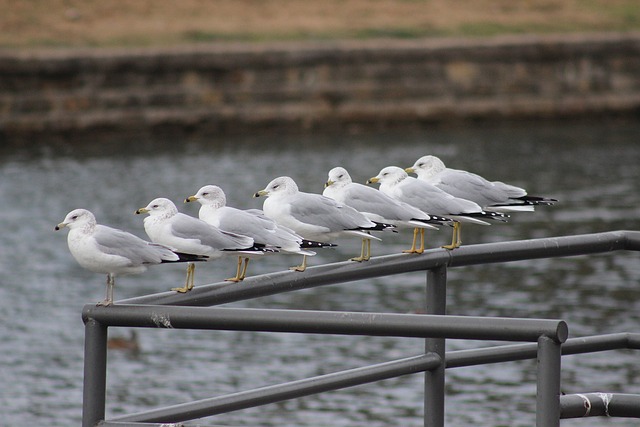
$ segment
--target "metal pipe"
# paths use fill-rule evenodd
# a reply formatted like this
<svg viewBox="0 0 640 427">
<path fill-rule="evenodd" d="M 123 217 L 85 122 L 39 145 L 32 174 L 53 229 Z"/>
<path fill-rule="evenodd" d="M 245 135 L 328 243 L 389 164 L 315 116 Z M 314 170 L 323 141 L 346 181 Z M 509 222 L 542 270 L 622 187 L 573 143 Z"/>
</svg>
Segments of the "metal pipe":
<svg viewBox="0 0 640 427">
<path fill-rule="evenodd" d="M 92 427 L 105 418 L 106 386 L 107 344 L 107 326 L 104 325 L 92 319 L 85 320 L 84 367 L 83 401 L 82 422 L 82 427 Z"/>
<path fill-rule="evenodd" d="M 565 395 L 560 397 L 560 407 L 562 420 L 563 419 L 599 416 L 616 417 L 640 418 L 640 395 L 634 394 L 604 393 L 588 393 L 584 394 L 579 394 Z"/>
<path fill-rule="evenodd" d="M 143 304 L 197 306 L 209 306 L 271 295 L 279 293 L 351 281 L 415 271 L 424 271 L 444 265 L 454 267 L 487 263 L 509 262 L 529 259 L 559 257 L 608 252 L 619 250 L 640 250 L 640 231 L 612 231 L 602 233 L 462 246 L 452 251 L 439 248 L 425 251 L 422 255 L 410 254 L 397 254 L 371 258 L 367 263 L 342 262 L 306 268 L 305 272 L 286 271 L 250 277 L 239 283 L 231 283 L 227 282 L 198 286 L 186 294 L 178 294 L 174 292 L 166 292 L 119 301 L 124 304 Z"/>
<path fill-rule="evenodd" d="M 546 336 L 563 343 L 567 338 L 568 330 L 566 323 L 561 320 L 524 319 L 512 318 L 488 318 L 468 316 L 452 316 L 324 311 L 204 307 L 152 306 L 146 305 L 113 305 L 108 307 L 85 305 L 82 316 L 87 320 L 93 319 L 105 325 L 139 327 L 216 330 L 233 330 L 304 333 L 435 338 L 514 341 L 536 341 L 541 336 Z"/>
<path fill-rule="evenodd" d="M 541 336 L 538 341 L 537 374 L 536 427 L 559 427 L 560 423 L 560 405 L 559 401 L 560 391 L 561 361 L 561 344 L 546 336 Z"/>
<path fill-rule="evenodd" d="M 354 386 L 432 369 L 440 365 L 441 361 L 437 355 L 421 355 L 419 356 L 402 359 L 305 379 L 212 398 L 114 418 L 113 421 L 140 422 L 174 422 L 195 419 L 286 400 Z"/>
<path fill-rule="evenodd" d="M 445 403 L 445 338 L 427 338 L 425 341 L 425 352 L 428 354 L 437 354 L 443 362 L 436 368 L 425 372 L 425 380 L 424 427 L 444 427 Z M 446 315 L 447 270 L 446 266 L 441 266 L 427 271 L 426 295 L 426 313 L 430 315 Z"/>
</svg>

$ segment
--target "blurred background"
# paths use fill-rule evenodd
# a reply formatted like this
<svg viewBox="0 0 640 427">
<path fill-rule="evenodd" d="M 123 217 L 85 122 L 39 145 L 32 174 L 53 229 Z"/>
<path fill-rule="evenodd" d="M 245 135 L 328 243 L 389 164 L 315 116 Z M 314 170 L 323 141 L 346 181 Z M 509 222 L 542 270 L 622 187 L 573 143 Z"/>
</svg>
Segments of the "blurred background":
<svg viewBox="0 0 640 427">
<path fill-rule="evenodd" d="M 197 207 L 180 203 L 204 184 L 221 185 L 231 206 L 260 209 L 262 200 L 250 197 L 276 176 L 291 175 L 303 191 L 321 193 L 331 167 L 342 165 L 361 183 L 387 165 L 408 166 L 425 153 L 440 156 L 448 166 L 528 188 L 529 193 L 560 199 L 557 205 L 514 216 L 508 224 L 464 228 L 464 244 L 504 241 L 640 228 L 639 109 L 640 95 L 640 9 L 635 1 L 275 1 L 38 1 L 0 2 L 0 219 L 5 228 L 0 237 L 0 402 L 6 425 L 79 425 L 81 416 L 84 330 L 80 316 L 83 305 L 103 299 L 105 277 L 80 269 L 67 250 L 66 233 L 52 230 L 72 208 L 91 209 L 100 222 L 145 237 L 141 218 L 132 213 L 156 197 L 170 197 L 185 214 L 197 215 Z M 107 416 L 136 412 L 419 354 L 424 350 L 420 340 L 226 332 L 139 330 L 139 352 L 109 351 Z M 448 314 L 563 319 L 569 323 L 570 336 L 638 331 L 638 254 L 624 253 L 457 268 L 449 270 Z M 202 422 L 223 425 L 333 426 L 422 426 L 423 376 L 416 375 L 219 416 Z M 530 426 L 535 418 L 535 360 L 447 371 L 446 425 Z M 423 311 L 424 273 L 348 283 L 236 303 L 231 306 L 411 313 Z M 639 394 L 637 352 L 619 351 L 563 358 L 562 389 L 567 393 L 602 391 Z M 168 290 L 184 281 L 184 268 L 164 265 L 116 281 L 115 300 Z M 196 268 L 196 285 L 219 282 L 235 272 L 235 261 L 230 258 Z M 310 266 L 346 260 L 358 253 L 360 242 L 344 240 L 310 260 Z M 300 261 L 295 257 L 275 256 L 250 263 L 249 275 L 280 271 Z M 410 231 L 373 244 L 373 256 L 396 253 L 410 246 Z M 434 248 L 449 241 L 449 230 L 428 233 L 428 245 Z M 451 340 L 448 351 L 492 344 Z M 598 425 L 630 426 L 636 423 L 622 419 L 598 419 Z M 129 336 L 129 330 L 113 328 L 111 336 Z M 582 421 L 563 421 L 563 426 L 582 425 Z"/>
</svg>

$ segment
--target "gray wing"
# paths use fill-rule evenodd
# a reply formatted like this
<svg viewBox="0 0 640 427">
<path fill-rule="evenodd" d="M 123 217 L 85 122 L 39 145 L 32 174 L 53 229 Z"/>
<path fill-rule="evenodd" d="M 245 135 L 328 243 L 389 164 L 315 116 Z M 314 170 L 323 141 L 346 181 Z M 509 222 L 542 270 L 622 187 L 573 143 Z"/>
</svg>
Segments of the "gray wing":
<svg viewBox="0 0 640 427">
<path fill-rule="evenodd" d="M 455 197 L 434 186 L 422 181 L 412 178 L 406 178 L 398 188 L 399 195 L 401 200 L 422 210 L 427 213 L 444 216 L 465 213 L 471 213 L 480 211 L 481 209 L 477 204 L 471 201 Z"/>
<path fill-rule="evenodd" d="M 471 200 L 482 206 L 507 202 L 508 196 L 504 190 L 480 176 L 466 171 L 450 169 L 442 172 L 439 176 L 440 182 L 436 185 L 446 192 L 460 198 Z"/>
<path fill-rule="evenodd" d="M 388 220 L 399 220 L 406 221 L 415 218 L 425 217 L 425 215 L 415 208 L 404 206 L 394 199 L 376 189 L 357 183 L 352 183 L 343 190 L 345 203 L 362 213 L 370 213 L 378 215 Z"/>
<path fill-rule="evenodd" d="M 253 246 L 253 239 L 249 237 L 229 232 L 222 231 L 215 227 L 200 220 L 184 214 L 177 214 L 171 224 L 171 231 L 174 236 L 181 238 L 198 240 L 204 245 L 217 249 L 241 249 Z"/>
<path fill-rule="evenodd" d="M 330 198 L 316 194 L 306 193 L 299 192 L 291 202 L 290 214 L 299 221 L 305 223 L 325 227 L 332 231 L 337 231 L 355 229 L 363 227 L 372 227 L 374 224 L 363 215 L 351 207 L 339 204 L 334 200 Z"/>
<path fill-rule="evenodd" d="M 271 241 L 277 227 L 276 223 L 272 220 L 268 218 L 262 213 L 256 213 L 244 211 L 233 208 L 224 211 L 220 218 L 220 229 L 226 231 L 251 237 L 257 243 L 269 245 L 274 245 Z"/>
<path fill-rule="evenodd" d="M 157 264 L 163 261 L 178 260 L 178 256 L 167 248 L 158 245 L 154 245 L 130 233 L 124 231 L 101 225 L 97 225 L 96 230 L 93 236 L 100 250 L 104 253 L 121 256 L 130 260 L 132 265 L 153 264 Z"/>
</svg>

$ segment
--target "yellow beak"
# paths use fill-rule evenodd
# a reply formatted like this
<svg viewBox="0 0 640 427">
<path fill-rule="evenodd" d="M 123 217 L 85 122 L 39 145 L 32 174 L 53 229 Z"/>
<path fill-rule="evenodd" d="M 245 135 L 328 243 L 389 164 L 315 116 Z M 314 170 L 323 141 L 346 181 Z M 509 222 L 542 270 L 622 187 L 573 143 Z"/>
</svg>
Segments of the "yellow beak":
<svg viewBox="0 0 640 427">
<path fill-rule="evenodd" d="M 184 203 L 193 202 L 198 200 L 198 197 L 194 196 L 196 195 L 191 195 L 193 196 L 190 196 L 184 200 Z"/>
<path fill-rule="evenodd" d="M 380 182 L 378 181 L 380 180 L 376 177 L 373 177 L 369 179 L 366 182 L 366 184 L 372 184 Z"/>
</svg>

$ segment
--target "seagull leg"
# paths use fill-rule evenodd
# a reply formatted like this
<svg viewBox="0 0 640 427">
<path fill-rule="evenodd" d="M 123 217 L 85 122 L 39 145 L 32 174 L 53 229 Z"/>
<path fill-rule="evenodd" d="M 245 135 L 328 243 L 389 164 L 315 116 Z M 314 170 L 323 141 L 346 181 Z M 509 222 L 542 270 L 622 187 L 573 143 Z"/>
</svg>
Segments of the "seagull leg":
<svg viewBox="0 0 640 427">
<path fill-rule="evenodd" d="M 288 268 L 291 270 L 301 272 L 305 271 L 307 264 L 307 255 L 303 255 L 303 261 L 301 265 Z"/>
<path fill-rule="evenodd" d="M 459 235 L 459 231 L 461 226 L 459 222 L 455 221 L 457 222 L 454 222 L 454 227 L 452 237 L 452 243 L 449 245 L 445 245 L 441 247 L 447 249 L 452 250 L 458 248 L 461 244 L 461 240 Z"/>
<path fill-rule="evenodd" d="M 107 274 L 106 298 L 106 299 L 102 301 L 97 303 L 97 306 L 109 306 L 113 304 L 113 299 L 114 281 L 114 277 L 111 273 Z"/>
<path fill-rule="evenodd" d="M 414 228 L 413 235 L 412 247 L 408 250 L 404 250 L 401 252 L 406 253 L 417 253 L 416 247 L 418 232 L 419 234 L 419 228 Z"/>
<path fill-rule="evenodd" d="M 243 259 L 239 255 L 238 259 L 236 276 L 232 278 L 225 279 L 225 281 L 235 282 L 239 282 L 243 280 L 244 276 L 240 273 L 242 273 L 242 269 Z M 246 273 L 246 269 L 245 267 L 245 271 Z"/>
<path fill-rule="evenodd" d="M 420 248 L 415 251 L 416 253 L 421 254 L 424 252 L 425 247 L 424 240 L 425 234 L 425 230 L 424 228 L 420 228 Z"/>
<path fill-rule="evenodd" d="M 362 240 L 361 249 L 361 253 L 359 257 L 352 258 L 349 260 L 359 262 L 366 261 L 370 258 L 369 257 L 366 253 L 367 241 L 371 242 L 370 241 L 370 239 L 363 238 Z"/>
<path fill-rule="evenodd" d="M 367 251 L 366 258 L 363 260 L 366 261 L 370 260 L 371 256 L 371 239 L 367 239 Z"/>
<path fill-rule="evenodd" d="M 194 286 L 194 275 L 195 265 L 191 262 L 190 261 L 187 265 L 187 274 L 186 276 L 185 287 L 171 288 L 172 291 L 175 291 L 181 293 L 185 293 L 191 290 Z"/>
<path fill-rule="evenodd" d="M 244 260 L 244 267 L 242 271 L 241 280 L 244 280 L 246 277 L 247 270 L 250 259 L 247 256 Z"/>
</svg>

